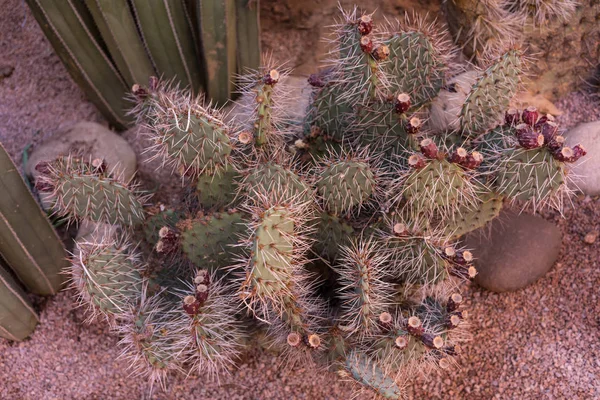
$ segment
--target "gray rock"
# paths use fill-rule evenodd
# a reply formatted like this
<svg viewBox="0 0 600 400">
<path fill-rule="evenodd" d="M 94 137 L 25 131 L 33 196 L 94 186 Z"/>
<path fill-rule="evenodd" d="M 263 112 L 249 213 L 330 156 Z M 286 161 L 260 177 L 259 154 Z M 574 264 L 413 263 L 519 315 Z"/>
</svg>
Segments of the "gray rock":
<svg viewBox="0 0 600 400">
<path fill-rule="evenodd" d="M 450 79 L 447 86 L 452 86 L 452 91 L 442 89 L 433 101 L 431 106 L 429 119 L 428 123 L 431 130 L 436 133 L 452 130 L 458 128 L 459 118 L 460 112 L 465 101 L 471 90 L 472 85 L 477 81 L 478 75 L 478 71 L 467 71 Z"/>
<path fill-rule="evenodd" d="M 47 141 L 35 147 L 25 168 L 25 173 L 35 179 L 40 174 L 34 168 L 40 161 L 51 161 L 59 156 L 72 154 L 84 158 L 104 158 L 109 169 L 115 168 L 116 173 L 123 174 L 124 180 L 129 180 L 134 176 L 137 166 L 136 155 L 127 142 L 121 137 L 100 124 L 82 121 L 75 124 L 64 130 L 57 132 Z"/>
<path fill-rule="evenodd" d="M 600 195 L 600 121 L 596 121 L 580 124 L 565 134 L 566 144 L 571 147 L 580 144 L 587 150 L 587 155 L 576 162 L 570 165 L 570 174 L 573 178 L 571 184 L 573 189 L 578 189 L 590 196 Z"/>
<path fill-rule="evenodd" d="M 537 216 L 526 214 L 520 214 L 510 211 L 503 211 L 497 219 L 492 222 L 489 231 L 485 228 L 467 235 L 465 245 L 472 250 L 476 258 L 475 265 L 478 271 L 475 282 L 486 289 L 496 292 L 516 291 L 529 285 L 545 275 L 557 259 L 560 250 L 562 239 L 561 233 L 557 226 Z"/>
</svg>

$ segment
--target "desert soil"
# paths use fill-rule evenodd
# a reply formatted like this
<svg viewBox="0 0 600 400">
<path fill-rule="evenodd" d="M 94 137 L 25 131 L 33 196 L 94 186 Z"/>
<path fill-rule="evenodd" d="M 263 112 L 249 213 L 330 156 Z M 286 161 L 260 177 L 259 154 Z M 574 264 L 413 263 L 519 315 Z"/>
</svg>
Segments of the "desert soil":
<svg viewBox="0 0 600 400">
<path fill-rule="evenodd" d="M 600 231 L 600 199 L 580 196 L 567 206 L 562 217 L 555 211 L 544 212 L 544 217 L 556 223 L 563 233 L 563 243 L 558 261 L 546 276 L 533 285 L 516 293 L 494 294 L 472 285 L 467 288 L 473 342 L 466 344 L 457 369 L 420 377 L 407 388 L 411 399 L 600 399 L 600 239 L 589 245 L 583 240 L 587 233 Z M 117 338 L 102 323 L 86 325 L 84 310 L 74 308 L 74 293 L 67 291 L 48 299 L 32 298 L 40 314 L 40 325 L 29 340 L 17 344 L 0 338 L 0 399 L 131 399 L 149 397 L 145 380 L 130 376 L 126 365 L 118 360 Z M 0 139 L 16 162 L 20 164 L 22 151 L 29 145 L 35 145 L 63 126 L 81 120 L 105 122 L 70 78 L 22 0 L 0 0 L 0 64 L 14 67 L 12 74 L 0 82 Z M 167 391 L 155 390 L 152 399 L 350 399 L 353 387 L 339 381 L 335 375 L 300 368 L 292 371 L 278 368 L 274 356 L 258 352 L 246 358 L 239 368 L 219 382 L 206 382 L 202 377 L 172 378 Z M 312 71 L 322 48 L 318 39 L 324 32 L 323 20 L 328 21 L 334 14 L 335 2 L 325 0 L 314 13 L 303 3 L 293 10 L 276 2 L 263 8 L 264 48 L 280 54 L 291 53 L 291 64 L 304 74 Z M 555 104 L 565 113 L 559 118 L 564 128 L 600 117 L 600 108 L 584 94 L 574 93 Z M 398 16 L 405 9 L 378 0 L 380 12 Z M 428 6 L 427 10 L 435 12 L 435 6 Z"/>
</svg>

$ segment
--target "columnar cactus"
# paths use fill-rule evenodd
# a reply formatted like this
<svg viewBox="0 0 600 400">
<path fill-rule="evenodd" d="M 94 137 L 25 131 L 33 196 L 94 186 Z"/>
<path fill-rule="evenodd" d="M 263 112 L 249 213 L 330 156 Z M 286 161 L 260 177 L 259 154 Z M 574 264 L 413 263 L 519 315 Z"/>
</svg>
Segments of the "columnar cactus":
<svg viewBox="0 0 600 400">
<path fill-rule="evenodd" d="M 582 146 L 566 147 L 551 116 L 542 116 L 533 108 L 505 111 L 518 86 L 522 60 L 519 50 L 508 49 L 486 69 L 479 72 L 448 133 L 433 136 L 428 128 L 429 107 L 448 78 L 447 42 L 434 26 L 399 24 L 378 28 L 369 14 L 360 15 L 356 9 L 345 13 L 334 31 L 334 44 L 328 68 L 310 77 L 310 104 L 303 120 L 291 120 L 285 81 L 288 71 L 269 65 L 243 78 L 246 108 L 229 127 L 219 112 L 184 91 L 151 79 L 149 87 L 133 86 L 134 113 L 154 142 L 152 150 L 167 168 L 171 165 L 195 201 L 182 201 L 179 208 L 149 204 L 143 215 L 134 190 L 113 178 L 94 161 L 91 165 L 59 160 L 47 168 L 37 187 L 52 200 L 56 211 L 77 218 L 121 224 L 122 241 L 104 237 L 100 243 L 80 243 L 81 252 L 71 270 L 82 299 L 109 318 L 123 338 L 124 351 L 140 373 L 163 385 L 168 371 L 200 371 L 213 378 L 236 362 L 250 332 L 242 323 L 253 316 L 291 369 L 296 362 L 320 364 L 384 398 L 401 399 L 406 381 L 423 368 L 450 368 L 468 336 L 460 284 L 478 274 L 472 263 L 477 254 L 457 244 L 457 239 L 494 219 L 506 203 L 518 201 L 536 209 L 546 205 L 560 207 L 567 192 L 568 164 L 586 154 Z M 144 262 L 131 252 L 131 241 L 146 242 Z M 70 188 L 82 186 L 86 189 L 76 193 Z"/>
</svg>

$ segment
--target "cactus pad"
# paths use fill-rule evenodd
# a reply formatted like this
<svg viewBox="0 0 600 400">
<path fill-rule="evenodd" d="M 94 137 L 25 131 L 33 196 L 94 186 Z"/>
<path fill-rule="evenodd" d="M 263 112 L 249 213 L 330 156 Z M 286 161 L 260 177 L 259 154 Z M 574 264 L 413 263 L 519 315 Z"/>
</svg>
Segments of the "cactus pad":
<svg viewBox="0 0 600 400">
<path fill-rule="evenodd" d="M 264 194 L 270 193 L 275 195 L 280 201 L 289 201 L 294 198 L 301 202 L 310 201 L 312 196 L 310 187 L 297 175 L 292 171 L 280 165 L 270 162 L 259 166 L 249 175 L 243 180 L 242 187 L 251 194 L 259 193 Z"/>
<path fill-rule="evenodd" d="M 200 203 L 204 208 L 209 208 L 229 205 L 235 198 L 240 178 L 239 174 L 232 165 L 228 165 L 224 168 L 215 172 L 205 171 L 199 175 L 196 188 L 197 195 Z"/>
<path fill-rule="evenodd" d="M 348 356 L 345 363 L 345 370 L 351 378 L 361 385 L 372 390 L 378 395 L 386 399 L 397 400 L 404 398 L 404 391 L 398 385 L 393 378 L 387 376 L 377 364 L 369 360 L 367 356 L 356 352 L 352 352 Z"/>
<path fill-rule="evenodd" d="M 239 212 L 227 211 L 229 212 L 216 213 L 199 217 L 195 219 L 182 221 L 177 226 L 181 228 L 181 248 L 189 260 L 195 265 L 200 268 L 207 268 L 213 270 L 231 265 L 238 251 L 233 246 L 238 242 L 239 236 L 244 234 L 246 230 L 245 224 L 242 221 L 242 216 Z"/>
<path fill-rule="evenodd" d="M 77 220 L 87 220 L 112 224 L 136 225 L 143 220 L 143 198 L 138 195 L 125 183 L 121 179 L 113 177 L 106 173 L 81 160 L 70 158 L 61 158 L 52 163 L 48 164 L 44 174 L 39 177 L 38 187 L 51 190 L 42 194 L 52 202 L 54 212 L 61 216 L 68 216 Z"/>
<path fill-rule="evenodd" d="M 544 148 L 530 150 L 520 149 L 511 150 L 498 162 L 497 187 L 499 192 L 507 197 L 530 203 L 535 207 L 556 201 L 561 201 L 561 193 L 565 190 L 566 174 L 564 164 L 554 159 L 550 151 Z"/>
<path fill-rule="evenodd" d="M 375 192 L 376 188 L 376 182 L 374 172 L 366 162 L 347 160 L 349 161 L 342 161 L 332 162 L 323 169 L 316 184 L 317 189 L 319 194 L 323 200 L 325 208 L 331 212 L 338 215 L 348 212 L 354 207 L 363 205 Z"/>
<path fill-rule="evenodd" d="M 520 82 L 521 66 L 521 59 L 518 50 L 509 50 L 501 58 L 485 70 L 473 86 L 463 105 L 460 115 L 460 125 L 464 135 L 472 137 L 481 134 L 501 121 L 503 114 L 512 98 L 516 93 Z"/>
<path fill-rule="evenodd" d="M 107 239 L 106 243 L 95 243 L 81 242 L 76 245 L 80 254 L 76 262 L 71 267 L 71 273 L 73 277 L 73 285 L 78 291 L 81 301 L 89 306 L 94 315 L 98 313 L 110 317 L 121 315 L 125 313 L 130 305 L 135 305 L 139 299 L 142 285 L 142 279 L 140 275 L 140 261 L 125 238 L 120 243 Z"/>
<path fill-rule="evenodd" d="M 159 240 L 159 236 L 158 234 L 160 229 L 165 226 L 174 228 L 183 215 L 183 213 L 171 209 L 167 209 L 163 206 L 157 210 L 151 211 L 144 222 L 144 237 L 148 243 L 154 246 Z"/>
<path fill-rule="evenodd" d="M 460 208 L 454 214 L 446 223 L 444 228 L 447 235 L 452 239 L 456 239 L 472 231 L 485 226 L 500 214 L 503 204 L 503 196 L 491 192 L 480 195 L 478 206 L 474 208 Z"/>
<path fill-rule="evenodd" d="M 330 260 L 336 259 L 340 251 L 340 247 L 349 244 L 350 237 L 354 234 L 354 230 L 343 218 L 324 212 L 319 215 L 317 228 L 315 234 L 315 239 L 313 247 L 315 252 L 320 256 Z"/>
<path fill-rule="evenodd" d="M 410 32 L 401 32 L 394 35 L 386 42 L 390 49 L 390 62 L 385 65 L 391 77 L 392 87 L 395 93 L 408 93 L 412 102 L 412 107 L 416 109 L 428 103 L 437 96 L 444 82 L 444 73 L 447 68 L 440 53 L 443 49 L 435 48 L 433 42 L 424 32 L 414 31 Z"/>
</svg>

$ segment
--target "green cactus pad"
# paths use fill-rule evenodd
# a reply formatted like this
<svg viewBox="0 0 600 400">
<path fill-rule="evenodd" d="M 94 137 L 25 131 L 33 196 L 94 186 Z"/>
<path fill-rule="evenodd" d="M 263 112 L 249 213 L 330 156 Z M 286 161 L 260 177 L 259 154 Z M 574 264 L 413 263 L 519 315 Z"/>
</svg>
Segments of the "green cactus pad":
<svg viewBox="0 0 600 400">
<path fill-rule="evenodd" d="M 240 178 L 240 174 L 236 171 L 232 165 L 227 165 L 225 168 L 216 172 L 204 171 L 199 175 L 196 188 L 198 199 L 203 208 L 209 208 L 229 205 L 235 198 Z"/>
<path fill-rule="evenodd" d="M 294 199 L 301 202 L 310 201 L 312 197 L 312 192 L 310 188 L 300 177 L 290 170 L 282 166 L 272 162 L 268 162 L 260 165 L 249 175 L 243 180 L 243 186 L 250 196 L 254 193 L 275 193 L 278 199 L 285 202 Z"/>
<path fill-rule="evenodd" d="M 78 290 L 83 301 L 91 306 L 93 310 L 107 316 L 124 314 L 130 305 L 135 305 L 141 296 L 142 290 L 142 279 L 140 275 L 140 262 L 138 258 L 132 251 L 128 243 L 124 239 L 122 242 L 94 243 L 78 243 L 78 248 L 81 253 L 79 257 L 75 258 L 71 270 L 74 284 Z"/>
<path fill-rule="evenodd" d="M 322 88 L 315 88 L 312 95 L 311 107 L 308 111 L 307 118 L 309 126 L 318 128 L 324 133 L 335 140 L 341 141 L 344 140 L 346 131 L 353 121 L 353 109 L 341 96 L 342 89 L 336 85 L 327 85 Z"/>
<path fill-rule="evenodd" d="M 229 158 L 232 148 L 225 126 L 209 115 L 198 112 L 189 116 L 185 113 L 180 113 L 177 120 L 170 120 L 170 128 L 159 133 L 155 139 L 157 146 L 161 146 L 166 158 L 166 162 L 186 171 L 197 172 L 206 171 L 215 171 L 225 167 L 229 162 Z"/>
<path fill-rule="evenodd" d="M 375 393 L 383 398 L 396 400 L 404 397 L 404 392 L 397 384 L 394 379 L 385 374 L 379 366 L 372 361 L 365 355 L 352 351 L 347 357 L 345 364 L 345 369 L 349 374 L 349 376 L 361 385 L 374 391 Z"/>
<path fill-rule="evenodd" d="M 268 297 L 283 290 L 291 280 L 291 270 L 294 248 L 293 240 L 294 232 L 294 222 L 290 217 L 289 211 L 282 207 L 273 207 L 264 213 L 263 217 L 256 230 L 252 254 L 252 285 L 259 297 Z"/>
<path fill-rule="evenodd" d="M 363 146 L 369 146 L 376 151 L 385 155 L 384 161 L 389 162 L 397 162 L 408 158 L 409 155 L 408 150 L 415 148 L 416 145 L 414 135 L 407 134 L 404 128 L 406 121 L 406 116 L 397 114 L 393 108 L 393 103 L 384 103 L 370 104 L 363 107 L 359 107 L 357 113 L 357 122 L 352 129 L 358 130 L 357 134 L 360 142 Z"/>
<path fill-rule="evenodd" d="M 324 212 L 319 215 L 313 248 L 317 255 L 329 260 L 335 260 L 339 254 L 340 246 L 344 246 L 348 244 L 351 236 L 354 234 L 354 229 L 347 222 L 335 215 Z"/>
<path fill-rule="evenodd" d="M 239 236 L 246 232 L 246 227 L 242 219 L 242 215 L 237 212 L 224 212 L 203 216 L 195 219 L 180 222 L 179 226 L 182 228 L 181 239 L 181 246 L 183 251 L 191 262 L 199 268 L 205 268 L 212 270 L 226 267 L 233 264 L 235 258 L 238 254 L 237 248 L 233 246 L 238 242 Z"/>
<path fill-rule="evenodd" d="M 142 199 L 131 190 L 125 182 L 102 173 L 93 171 L 88 164 L 72 159 L 59 159 L 51 165 L 49 174 L 40 178 L 41 182 L 46 182 L 55 189 L 49 193 L 43 193 L 52 203 L 54 212 L 61 216 L 65 216 L 77 220 L 89 220 L 95 222 L 105 222 L 111 224 L 136 225 L 142 221 L 144 216 Z"/>
<path fill-rule="evenodd" d="M 333 162 L 323 169 L 316 183 L 317 190 L 323 200 L 325 208 L 334 214 L 339 215 L 349 211 L 354 207 L 362 205 L 374 194 L 376 185 L 375 174 L 368 164 L 364 162 L 350 160 Z"/>
<path fill-rule="evenodd" d="M 497 178 L 496 185 L 499 193 L 509 198 L 531 203 L 535 205 L 541 205 L 552 201 L 555 196 L 559 196 L 565 186 L 566 174 L 564 164 L 554 159 L 549 150 L 544 148 L 529 150 L 519 148 L 507 151 L 498 163 Z"/>
<path fill-rule="evenodd" d="M 411 32 L 403 32 L 395 34 L 386 42 L 390 49 L 390 62 L 385 65 L 392 77 L 391 81 L 394 93 L 408 93 L 412 103 L 411 108 L 416 109 L 431 102 L 437 95 L 444 83 L 444 75 L 447 68 L 431 40 L 425 33 L 415 31 Z"/>
<path fill-rule="evenodd" d="M 476 205 L 477 195 L 473 185 L 464 170 L 458 165 L 445 160 L 430 160 L 424 168 L 411 171 L 405 180 L 402 193 L 410 210 L 414 213 L 434 213 L 447 216 L 458 204 L 464 204 L 467 208 Z"/>
<path fill-rule="evenodd" d="M 478 205 L 474 208 L 459 208 L 457 212 L 445 222 L 444 230 L 450 239 L 457 239 L 466 234 L 477 229 L 485 226 L 500 214 L 503 204 L 503 196 L 492 192 L 488 192 L 480 196 Z"/>
<path fill-rule="evenodd" d="M 387 240 L 387 245 L 390 256 L 390 267 L 394 272 L 394 274 L 400 281 L 413 284 L 435 284 L 444 281 L 448 276 L 448 266 L 446 261 L 442 256 L 442 249 L 437 246 L 428 238 L 416 236 L 403 238 L 394 236 Z"/>
<path fill-rule="evenodd" d="M 385 363 L 391 370 L 398 370 L 407 367 L 408 364 L 421 362 L 428 350 L 422 342 L 416 338 L 410 335 L 404 329 L 393 329 L 384 336 L 375 341 L 373 345 L 374 354 L 381 363 Z M 401 350 L 397 348 L 395 341 L 398 336 L 404 337 L 407 341 L 407 347 Z"/>
<path fill-rule="evenodd" d="M 497 124 L 501 119 L 512 98 L 516 93 L 520 82 L 521 66 L 521 56 L 518 50 L 510 50 L 501 56 L 498 60 L 482 73 L 478 80 L 473 86 L 463 105 L 460 115 L 460 126 L 464 135 L 473 137 L 483 133 Z"/>
</svg>

